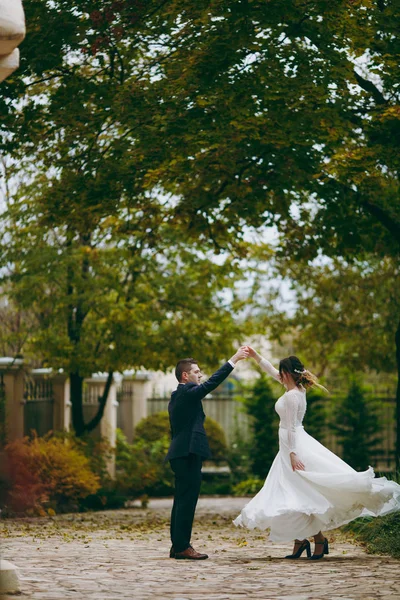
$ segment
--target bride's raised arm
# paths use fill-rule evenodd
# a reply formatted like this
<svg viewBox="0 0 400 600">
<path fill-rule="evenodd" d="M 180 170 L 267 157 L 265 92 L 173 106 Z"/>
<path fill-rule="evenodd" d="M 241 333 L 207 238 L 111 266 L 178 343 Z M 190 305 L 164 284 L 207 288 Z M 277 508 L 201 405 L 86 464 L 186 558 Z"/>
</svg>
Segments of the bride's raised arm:
<svg viewBox="0 0 400 600">
<path fill-rule="evenodd" d="M 270 375 L 280 383 L 282 384 L 279 372 L 270 362 L 255 351 L 252 347 L 248 346 L 249 355 L 257 361 L 262 370 L 266 372 Z"/>
</svg>

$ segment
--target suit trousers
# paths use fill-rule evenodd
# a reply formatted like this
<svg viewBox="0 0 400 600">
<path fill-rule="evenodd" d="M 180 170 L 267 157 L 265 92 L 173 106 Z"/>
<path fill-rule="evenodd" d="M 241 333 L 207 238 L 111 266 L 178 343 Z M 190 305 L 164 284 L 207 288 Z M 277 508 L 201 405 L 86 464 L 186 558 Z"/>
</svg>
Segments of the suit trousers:
<svg viewBox="0 0 400 600">
<path fill-rule="evenodd" d="M 172 545 L 176 553 L 186 550 L 190 545 L 190 543 L 193 521 L 196 507 L 200 491 L 201 481 L 202 456 L 191 453 L 188 456 L 170 459 L 170 464 L 175 476 L 175 488 L 170 529 Z"/>
</svg>

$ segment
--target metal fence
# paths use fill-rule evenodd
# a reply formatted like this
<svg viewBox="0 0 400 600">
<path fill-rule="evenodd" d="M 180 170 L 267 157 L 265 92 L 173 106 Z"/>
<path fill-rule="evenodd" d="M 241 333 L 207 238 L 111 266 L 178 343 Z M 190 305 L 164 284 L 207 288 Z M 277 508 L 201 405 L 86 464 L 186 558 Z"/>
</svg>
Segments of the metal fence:
<svg viewBox="0 0 400 600">
<path fill-rule="evenodd" d="M 53 389 L 51 380 L 42 380 L 38 381 L 26 379 L 24 389 L 24 435 L 30 435 L 34 429 L 39 437 L 44 435 L 53 429 L 54 405 Z"/>
<path fill-rule="evenodd" d="M 123 419 L 123 415 L 122 404 L 124 401 L 128 402 L 132 402 L 134 398 L 134 391 L 132 386 L 132 382 L 128 380 L 129 381 L 122 381 L 117 391 L 117 400 L 118 404 L 117 411 L 117 428 L 123 429 L 124 424 Z M 155 412 L 159 412 L 166 409 L 163 407 L 158 410 L 153 411 Z M 149 412 L 148 414 L 153 414 Z M 150 407 L 150 404 L 147 405 Z"/>
</svg>

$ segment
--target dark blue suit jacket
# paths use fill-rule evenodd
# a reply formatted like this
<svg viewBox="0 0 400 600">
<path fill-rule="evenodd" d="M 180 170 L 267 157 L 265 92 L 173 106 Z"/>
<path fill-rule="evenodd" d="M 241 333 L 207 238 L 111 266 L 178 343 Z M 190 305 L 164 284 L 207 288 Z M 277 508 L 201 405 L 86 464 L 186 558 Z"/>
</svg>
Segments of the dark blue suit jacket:
<svg viewBox="0 0 400 600">
<path fill-rule="evenodd" d="M 167 455 L 166 460 L 187 456 L 191 453 L 197 454 L 205 458 L 210 458 L 211 454 L 204 426 L 204 422 L 205 416 L 202 403 L 202 399 L 224 381 L 228 375 L 232 372 L 233 368 L 228 361 L 205 382 L 199 385 L 193 383 L 179 384 L 177 389 L 172 393 L 168 408 L 171 430 L 171 444 Z"/>
</svg>

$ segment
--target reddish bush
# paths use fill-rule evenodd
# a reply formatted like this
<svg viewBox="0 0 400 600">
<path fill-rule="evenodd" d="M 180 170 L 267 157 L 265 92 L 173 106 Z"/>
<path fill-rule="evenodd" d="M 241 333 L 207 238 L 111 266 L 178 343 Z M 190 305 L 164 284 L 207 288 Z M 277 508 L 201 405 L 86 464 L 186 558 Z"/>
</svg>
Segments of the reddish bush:
<svg viewBox="0 0 400 600">
<path fill-rule="evenodd" d="M 99 477 L 91 471 L 88 459 L 74 447 L 69 440 L 46 436 L 42 438 L 36 437 L 32 439 L 24 438 L 8 444 L 5 449 L 8 461 L 9 487 L 7 502 L 8 509 L 13 512 L 37 513 L 42 515 L 44 506 L 48 505 L 56 509 L 61 509 L 77 503 L 81 499 L 90 494 L 94 494 L 100 488 Z"/>
</svg>

